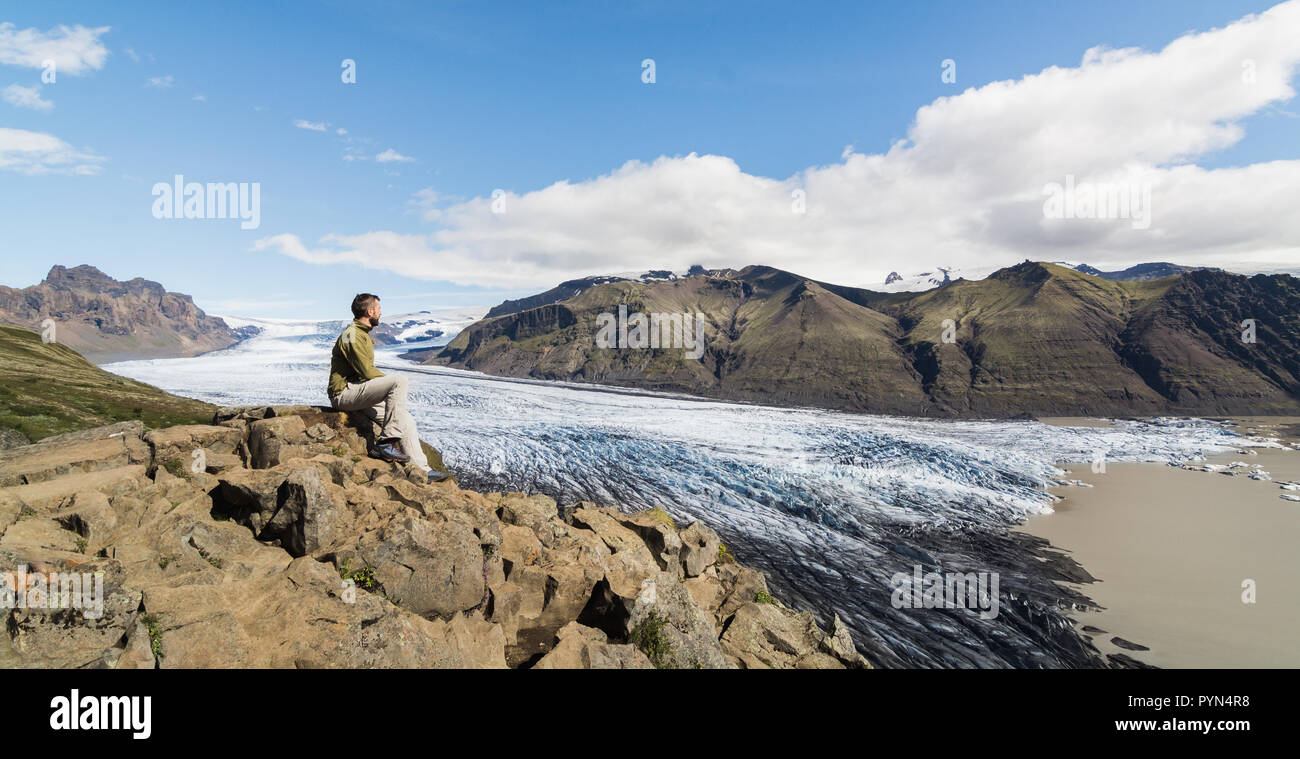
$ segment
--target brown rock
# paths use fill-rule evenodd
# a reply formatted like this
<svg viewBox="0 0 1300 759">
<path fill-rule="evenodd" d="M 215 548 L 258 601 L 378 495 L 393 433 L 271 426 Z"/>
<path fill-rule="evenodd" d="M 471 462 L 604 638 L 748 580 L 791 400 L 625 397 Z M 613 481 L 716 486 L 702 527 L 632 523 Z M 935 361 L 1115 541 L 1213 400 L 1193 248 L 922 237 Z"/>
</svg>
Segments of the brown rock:
<svg viewBox="0 0 1300 759">
<path fill-rule="evenodd" d="M 283 416 L 255 421 L 249 424 L 248 435 L 249 467 L 255 469 L 268 469 L 290 458 L 303 457 L 301 444 L 306 442 L 306 430 L 303 420 L 297 416 Z"/>
<path fill-rule="evenodd" d="M 748 668 L 869 668 L 867 661 L 855 652 L 849 640 L 847 651 L 843 650 L 844 640 L 837 639 L 841 635 L 828 636 L 818 628 L 811 612 L 796 612 L 774 603 L 751 603 L 743 605 L 736 611 L 721 638 L 722 647 L 729 654 L 736 657 Z"/>
<path fill-rule="evenodd" d="M 697 577 L 717 561 L 720 543 L 720 539 L 716 532 L 697 520 L 680 533 L 682 545 L 681 553 L 683 567 L 687 577 Z"/>
<path fill-rule="evenodd" d="M 243 434 L 240 430 L 222 426 L 206 425 L 181 425 L 168 428 L 152 430 L 143 436 L 152 453 L 154 467 L 162 467 L 167 461 L 179 461 L 184 471 L 191 471 L 194 460 L 194 452 L 201 449 L 222 454 L 234 454 L 243 441 Z"/>
<path fill-rule="evenodd" d="M 648 548 L 658 564 L 659 569 L 675 574 L 680 574 L 683 543 L 675 528 L 652 514 L 653 509 L 629 515 L 618 512 L 610 513 L 620 524 L 634 532 Z"/>
<path fill-rule="evenodd" d="M 613 593 L 625 599 L 632 599 L 639 593 L 643 581 L 656 575 L 659 569 L 656 559 L 638 535 L 625 527 L 604 507 L 576 509 L 573 518 L 575 526 L 588 528 L 602 540 L 612 553 L 606 568 L 606 578 Z"/>
<path fill-rule="evenodd" d="M 50 511 L 58 508 L 68 499 L 78 492 L 91 489 L 98 490 L 109 496 L 141 488 L 146 482 L 144 465 L 132 465 L 110 469 L 65 475 L 50 480 L 23 485 L 0 488 L 0 503 L 10 497 L 23 506 L 38 511 Z"/>
<path fill-rule="evenodd" d="M 251 528 L 255 534 L 260 534 L 279 507 L 279 489 L 287 478 L 287 473 L 279 471 L 238 469 L 221 474 L 218 478 L 220 486 L 217 509 Z"/>
<path fill-rule="evenodd" d="M 377 532 L 362 536 L 355 549 L 339 552 L 340 559 L 350 557 L 354 552 L 357 560 L 349 563 L 353 569 L 373 568 L 374 577 L 388 596 L 405 609 L 422 616 L 447 616 L 479 606 L 485 598 L 484 555 L 467 517 L 454 512 L 436 512 L 431 519 L 413 515 L 392 521 Z"/>
<path fill-rule="evenodd" d="M 148 447 L 137 437 L 130 436 L 127 431 L 119 430 L 115 435 L 60 442 L 45 442 L 0 452 L 0 486 L 13 486 L 41 482 L 72 473 L 101 471 L 136 464 L 146 463 L 149 459 Z M 119 424 L 110 428 L 120 428 Z"/>
<path fill-rule="evenodd" d="M 661 572 L 646 583 L 636 598 L 628 622 L 630 640 L 634 641 L 639 637 L 649 636 L 662 641 L 664 651 L 662 657 L 656 664 L 666 668 L 686 668 L 725 669 L 733 667 L 725 656 L 718 640 L 713 619 L 697 606 L 680 580 L 673 573 Z"/>
<path fill-rule="evenodd" d="M 556 633 L 556 643 L 551 650 L 534 665 L 534 669 L 654 669 L 653 665 L 643 653 L 630 644 L 609 644 L 603 631 L 571 622 Z"/>
</svg>

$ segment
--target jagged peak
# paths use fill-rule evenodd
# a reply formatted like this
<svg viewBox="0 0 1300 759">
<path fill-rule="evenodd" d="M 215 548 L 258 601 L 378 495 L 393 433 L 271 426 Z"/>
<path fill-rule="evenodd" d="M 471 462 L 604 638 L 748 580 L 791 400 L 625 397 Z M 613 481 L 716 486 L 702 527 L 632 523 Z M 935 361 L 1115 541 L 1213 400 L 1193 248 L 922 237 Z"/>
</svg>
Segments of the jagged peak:
<svg viewBox="0 0 1300 759">
<path fill-rule="evenodd" d="M 83 264 L 69 268 L 62 265 L 55 265 L 48 271 L 45 282 L 98 280 L 112 282 L 117 281 L 93 265 Z"/>
</svg>

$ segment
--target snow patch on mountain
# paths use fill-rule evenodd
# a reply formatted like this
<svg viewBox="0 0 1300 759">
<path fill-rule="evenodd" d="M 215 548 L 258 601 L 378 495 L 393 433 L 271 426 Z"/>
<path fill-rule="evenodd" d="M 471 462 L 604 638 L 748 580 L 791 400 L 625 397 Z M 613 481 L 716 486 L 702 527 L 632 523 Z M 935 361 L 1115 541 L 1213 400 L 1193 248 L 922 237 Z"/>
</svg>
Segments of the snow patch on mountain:
<svg viewBox="0 0 1300 759">
<path fill-rule="evenodd" d="M 902 274 L 892 271 L 884 283 L 870 286 L 866 289 L 882 292 L 896 293 L 901 292 L 919 292 L 929 290 L 959 279 L 975 281 L 984 279 L 1006 266 L 961 267 L 945 266 L 936 266 L 928 270 L 909 274 Z M 1076 262 L 1056 261 L 1050 262 L 1073 269 L 1083 265 Z"/>
</svg>

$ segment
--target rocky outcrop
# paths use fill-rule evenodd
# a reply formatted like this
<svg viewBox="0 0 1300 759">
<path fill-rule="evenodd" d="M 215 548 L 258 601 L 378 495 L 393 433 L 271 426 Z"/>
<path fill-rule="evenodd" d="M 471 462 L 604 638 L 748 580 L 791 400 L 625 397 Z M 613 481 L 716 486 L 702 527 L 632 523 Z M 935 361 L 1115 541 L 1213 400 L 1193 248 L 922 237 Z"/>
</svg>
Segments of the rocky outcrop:
<svg viewBox="0 0 1300 759">
<path fill-rule="evenodd" d="M 45 319 L 54 319 L 56 339 L 96 363 L 128 359 L 190 356 L 230 346 L 244 336 L 219 318 L 209 316 L 196 306 L 189 295 L 168 292 L 159 283 L 139 278 L 124 282 L 117 281 L 92 266 L 82 265 L 72 268 L 54 265 L 42 283 L 21 289 L 0 286 L 0 322 L 40 332 Z"/>
<path fill-rule="evenodd" d="M 603 668 L 867 667 L 842 626 L 823 633 L 807 612 L 792 611 L 770 597 L 762 574 L 730 561 L 712 530 L 698 522 L 679 530 L 661 510 L 631 514 L 586 502 L 565 507 L 542 495 L 466 492 L 452 480 L 430 486 L 412 470 L 366 457 L 370 420 L 316 407 L 220 408 L 210 423 L 146 430 L 137 421 L 111 425 L 0 451 L 0 577 L 29 591 L 37 586 L 32 577 L 97 577 L 98 613 L 84 604 L 46 604 L 37 597 L 23 608 L 5 608 L 0 667 L 119 668 L 302 667 Z"/>
</svg>

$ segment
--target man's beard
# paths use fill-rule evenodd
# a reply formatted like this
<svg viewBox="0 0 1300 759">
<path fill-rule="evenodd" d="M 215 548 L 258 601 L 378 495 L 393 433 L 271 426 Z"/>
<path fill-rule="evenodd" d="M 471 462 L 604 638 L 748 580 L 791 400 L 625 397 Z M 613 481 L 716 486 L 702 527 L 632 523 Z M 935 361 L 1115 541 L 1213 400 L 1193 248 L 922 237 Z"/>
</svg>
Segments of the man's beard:
<svg viewBox="0 0 1300 759">
<path fill-rule="evenodd" d="M 370 317 L 371 326 L 374 327 L 379 325 L 380 321 L 380 317 Z"/>
</svg>

